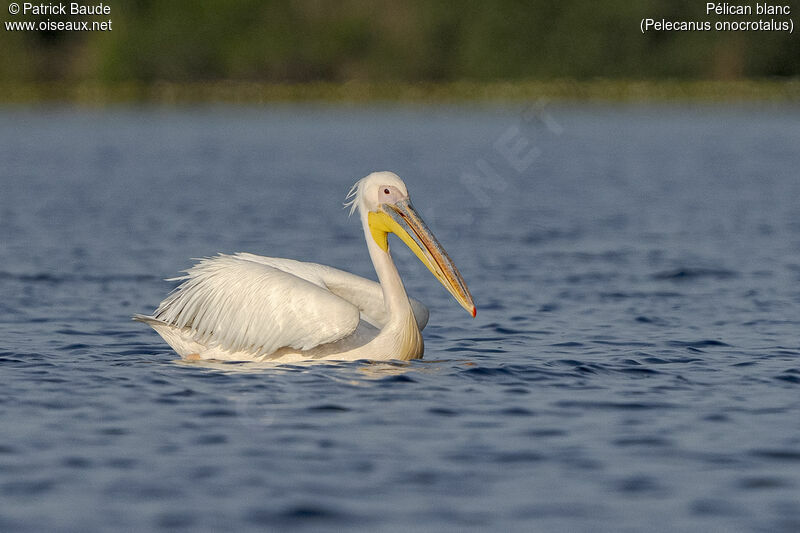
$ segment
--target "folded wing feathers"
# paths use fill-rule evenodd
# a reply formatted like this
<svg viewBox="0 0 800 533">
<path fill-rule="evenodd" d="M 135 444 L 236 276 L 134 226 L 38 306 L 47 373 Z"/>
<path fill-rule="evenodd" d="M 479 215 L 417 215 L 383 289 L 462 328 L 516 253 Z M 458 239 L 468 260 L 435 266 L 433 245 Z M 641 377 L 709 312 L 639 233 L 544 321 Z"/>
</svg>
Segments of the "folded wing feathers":
<svg viewBox="0 0 800 533">
<path fill-rule="evenodd" d="M 245 351 L 258 354 L 269 354 L 282 347 L 307 350 L 319 345 L 337 341 L 355 331 L 359 321 L 359 308 L 326 290 L 322 281 L 304 279 L 270 265 L 265 261 L 253 261 L 244 254 L 233 256 L 221 254 L 217 257 L 204 259 L 186 271 L 186 275 L 175 279 L 183 282 L 160 304 L 153 317 L 179 328 L 189 328 L 195 341 L 208 346 L 217 346 L 230 351 Z"/>
<path fill-rule="evenodd" d="M 238 253 L 235 257 L 252 261 L 274 267 L 304 279 L 325 289 L 340 297 L 359 308 L 362 314 L 361 318 L 376 327 L 381 328 L 387 323 L 388 317 L 383 298 L 383 290 L 379 283 L 326 265 L 298 261 L 290 259 L 267 257 L 246 253 Z M 409 298 L 419 329 L 423 331 L 428 321 L 429 313 L 426 306 L 413 298 Z"/>
</svg>

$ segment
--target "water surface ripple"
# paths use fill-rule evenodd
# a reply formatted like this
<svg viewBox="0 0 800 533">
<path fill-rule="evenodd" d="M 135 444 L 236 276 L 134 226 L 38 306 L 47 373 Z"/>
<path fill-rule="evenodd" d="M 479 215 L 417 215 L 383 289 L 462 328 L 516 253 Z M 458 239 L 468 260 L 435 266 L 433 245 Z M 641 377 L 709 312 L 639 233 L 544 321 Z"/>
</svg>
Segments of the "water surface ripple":
<svg viewBox="0 0 800 533">
<path fill-rule="evenodd" d="M 61 108 L 0 110 L 0 219 L 3 229 L 0 250 L 0 531 L 342 529 L 384 530 L 699 531 L 799 531 L 800 519 L 800 122 L 797 108 L 552 106 L 547 121 L 515 108 L 338 108 L 292 106 L 268 108 L 66 110 Z M 317 261 L 373 277 L 358 224 L 340 206 L 352 181 L 375 169 L 393 169 L 408 182 L 415 204 L 450 253 L 473 291 L 479 316 L 472 320 L 398 242 L 393 246 L 408 289 L 432 308 L 424 361 L 284 366 L 182 363 L 150 329 L 130 321 L 132 313 L 151 311 L 173 285 L 162 280 L 190 265 L 190 258 L 242 251 Z M 496 146 L 510 131 L 518 131 L 537 152 L 524 166 L 501 156 Z M 481 172 L 487 162 L 496 174 L 481 181 L 461 178 Z"/>
</svg>

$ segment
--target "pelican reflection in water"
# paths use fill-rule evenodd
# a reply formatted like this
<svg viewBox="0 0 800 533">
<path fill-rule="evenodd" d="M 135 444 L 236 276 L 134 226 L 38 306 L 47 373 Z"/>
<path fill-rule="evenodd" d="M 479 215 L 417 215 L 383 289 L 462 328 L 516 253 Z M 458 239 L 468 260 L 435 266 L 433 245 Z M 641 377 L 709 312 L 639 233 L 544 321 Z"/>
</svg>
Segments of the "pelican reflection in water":
<svg viewBox="0 0 800 533">
<path fill-rule="evenodd" d="M 429 311 L 422 303 L 408 297 L 390 253 L 387 234 L 394 233 L 403 241 L 464 308 L 474 317 L 477 311 L 466 284 L 452 261 L 411 204 L 406 186 L 398 176 L 390 172 L 375 172 L 357 182 L 348 195 L 351 213 L 358 211 L 370 256 L 378 277 L 379 283 L 325 265 L 241 253 L 204 259 L 186 271 L 186 275 L 175 280 L 183 281 L 159 306 L 152 316 L 136 315 L 133 319 L 150 324 L 180 356 L 189 360 L 252 361 L 352 360 L 409 360 L 423 357 L 424 347 L 421 331 L 428 322 Z"/>
</svg>

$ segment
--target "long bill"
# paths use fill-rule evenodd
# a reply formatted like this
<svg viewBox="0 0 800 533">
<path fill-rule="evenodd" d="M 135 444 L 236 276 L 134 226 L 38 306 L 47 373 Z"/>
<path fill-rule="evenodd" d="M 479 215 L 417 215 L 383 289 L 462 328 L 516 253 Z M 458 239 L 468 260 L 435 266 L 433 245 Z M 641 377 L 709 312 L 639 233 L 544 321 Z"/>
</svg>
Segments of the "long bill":
<svg viewBox="0 0 800 533">
<path fill-rule="evenodd" d="M 403 241 L 459 303 L 465 309 L 475 318 L 476 309 L 470 292 L 462 276 L 447 253 L 424 222 L 407 198 L 391 204 L 382 204 L 379 211 L 369 213 L 369 226 L 375 240 L 384 251 L 388 251 L 387 232 L 393 232 Z"/>
</svg>

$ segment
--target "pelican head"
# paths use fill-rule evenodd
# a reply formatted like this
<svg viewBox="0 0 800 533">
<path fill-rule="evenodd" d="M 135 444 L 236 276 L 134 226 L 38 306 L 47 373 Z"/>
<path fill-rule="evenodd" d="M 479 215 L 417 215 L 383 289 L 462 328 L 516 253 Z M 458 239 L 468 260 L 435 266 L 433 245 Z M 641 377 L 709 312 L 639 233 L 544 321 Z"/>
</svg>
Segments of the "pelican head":
<svg viewBox="0 0 800 533">
<path fill-rule="evenodd" d="M 444 249 L 416 211 L 411 203 L 405 183 L 395 173 L 384 171 L 370 174 L 355 184 L 348 195 L 350 199 L 351 213 L 358 209 L 364 223 L 369 229 L 369 235 L 384 252 L 389 253 L 388 234 L 393 233 L 401 239 L 449 292 L 453 295 L 457 302 L 474 317 L 476 310 L 472 297 L 466 284 L 458 270 Z"/>
</svg>

